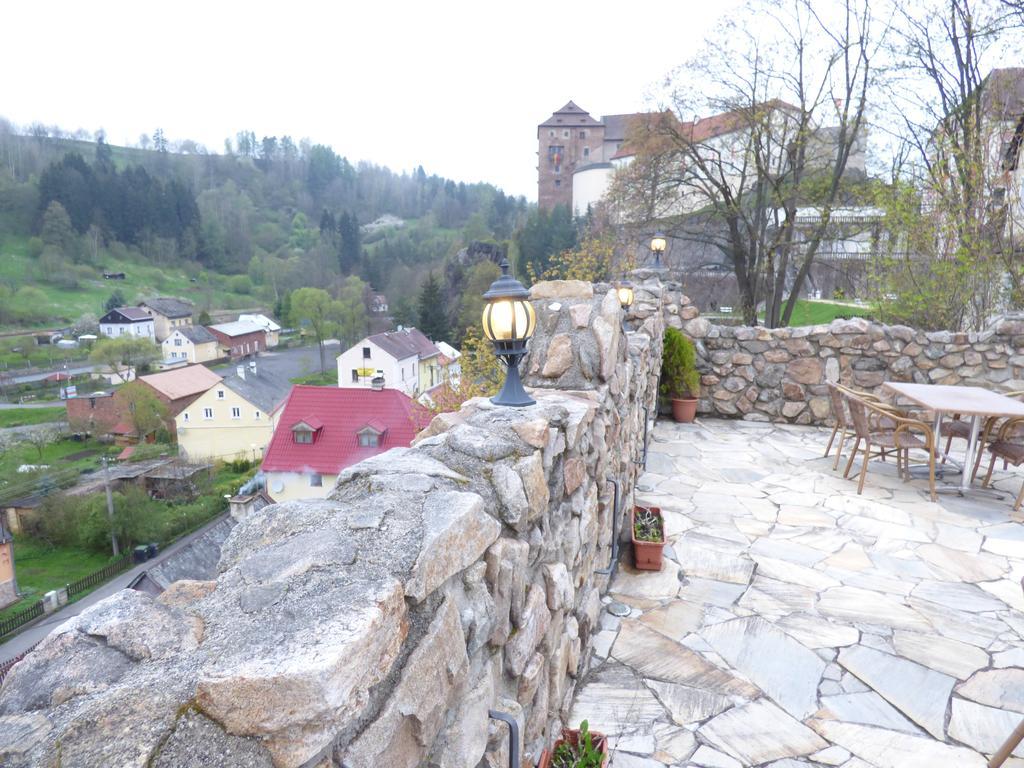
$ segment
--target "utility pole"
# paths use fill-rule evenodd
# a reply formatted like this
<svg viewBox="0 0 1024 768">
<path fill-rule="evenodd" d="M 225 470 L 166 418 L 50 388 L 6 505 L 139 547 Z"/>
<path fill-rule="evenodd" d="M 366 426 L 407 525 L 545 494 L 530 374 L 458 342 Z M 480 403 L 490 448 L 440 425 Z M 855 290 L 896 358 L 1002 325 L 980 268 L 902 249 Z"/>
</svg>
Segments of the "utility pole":
<svg viewBox="0 0 1024 768">
<path fill-rule="evenodd" d="M 111 539 L 113 554 L 115 557 L 119 555 L 119 548 L 114 528 L 114 511 L 112 495 L 109 476 L 108 459 L 104 456 L 102 460 L 108 517 L 111 527 Z"/>
</svg>

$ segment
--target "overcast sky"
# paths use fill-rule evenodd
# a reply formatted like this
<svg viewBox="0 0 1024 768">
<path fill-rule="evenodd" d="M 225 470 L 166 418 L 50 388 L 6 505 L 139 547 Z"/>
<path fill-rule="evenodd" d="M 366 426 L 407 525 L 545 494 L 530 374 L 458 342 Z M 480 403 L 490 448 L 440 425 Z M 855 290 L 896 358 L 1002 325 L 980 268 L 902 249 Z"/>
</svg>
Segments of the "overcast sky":
<svg viewBox="0 0 1024 768">
<path fill-rule="evenodd" d="M 326 143 L 351 160 L 367 160 L 402 171 L 422 164 L 427 171 L 460 180 L 492 182 L 510 193 L 536 199 L 536 126 L 570 98 L 595 116 L 642 110 L 667 73 L 694 52 L 708 28 L 733 1 L 638 0 L 628 3 L 594 2 L 388 2 L 365 0 L 358 2 L 227 3 L 223 2 L 126 3 L 34 2 L 10 4 L 4 14 L 5 39 L 0 52 L 0 115 L 22 126 L 37 121 L 71 130 L 105 128 L 111 143 L 137 143 L 139 135 L 161 126 L 169 140 L 193 139 L 220 153 L 225 138 L 240 130 Z"/>
</svg>

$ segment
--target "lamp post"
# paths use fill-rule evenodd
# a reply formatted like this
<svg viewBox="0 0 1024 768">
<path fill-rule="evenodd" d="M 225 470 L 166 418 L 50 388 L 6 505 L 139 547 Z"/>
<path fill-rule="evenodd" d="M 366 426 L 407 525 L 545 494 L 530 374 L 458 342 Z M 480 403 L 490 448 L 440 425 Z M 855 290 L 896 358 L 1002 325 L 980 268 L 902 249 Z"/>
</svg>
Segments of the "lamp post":
<svg viewBox="0 0 1024 768">
<path fill-rule="evenodd" d="M 528 299 L 529 293 L 522 284 L 509 274 L 509 265 L 507 259 L 503 259 L 501 264 L 502 274 L 483 295 L 486 301 L 482 317 L 483 329 L 486 337 L 493 343 L 496 354 L 506 366 L 507 372 L 504 384 L 500 392 L 490 400 L 497 405 L 523 407 L 536 403 L 526 392 L 521 381 L 518 367 L 520 359 L 525 355 L 527 341 L 532 337 L 536 324 L 536 314 Z"/>
<path fill-rule="evenodd" d="M 661 256 L 666 252 L 667 242 L 665 235 L 659 232 L 654 235 L 651 240 L 650 248 L 655 258 L 654 269 L 662 269 L 661 260 Z"/>
</svg>

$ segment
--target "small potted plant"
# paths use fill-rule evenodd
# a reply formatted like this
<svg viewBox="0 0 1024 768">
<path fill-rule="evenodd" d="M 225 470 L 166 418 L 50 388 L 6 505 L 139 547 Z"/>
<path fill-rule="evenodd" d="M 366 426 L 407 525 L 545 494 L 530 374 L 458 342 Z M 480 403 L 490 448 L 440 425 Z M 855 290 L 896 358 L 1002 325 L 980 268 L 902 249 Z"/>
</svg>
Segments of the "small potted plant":
<svg viewBox="0 0 1024 768">
<path fill-rule="evenodd" d="M 609 755 L 607 738 L 603 734 L 589 731 L 588 721 L 583 720 L 579 730 L 571 729 L 563 729 L 562 738 L 556 741 L 551 751 L 544 750 L 538 768 L 604 768 L 607 764 Z"/>
<path fill-rule="evenodd" d="M 700 386 L 700 378 L 696 366 L 696 351 L 692 342 L 679 330 L 671 327 L 666 329 L 663 345 L 662 378 L 661 390 L 663 394 L 671 400 L 673 417 L 676 422 L 691 423 L 695 418 Z"/>
<path fill-rule="evenodd" d="M 661 570 L 662 566 L 665 541 L 663 518 L 659 507 L 647 507 L 635 505 L 632 512 L 632 539 L 635 568 L 642 570 Z"/>
</svg>

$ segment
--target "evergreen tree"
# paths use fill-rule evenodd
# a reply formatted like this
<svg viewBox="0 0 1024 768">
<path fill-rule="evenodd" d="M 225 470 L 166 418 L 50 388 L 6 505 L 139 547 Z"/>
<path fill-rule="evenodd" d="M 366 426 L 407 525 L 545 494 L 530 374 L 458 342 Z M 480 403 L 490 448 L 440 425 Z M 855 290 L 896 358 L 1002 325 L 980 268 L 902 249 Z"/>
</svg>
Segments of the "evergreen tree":
<svg viewBox="0 0 1024 768">
<path fill-rule="evenodd" d="M 126 305 L 126 300 L 123 294 L 119 289 L 115 289 L 111 294 L 104 306 L 105 312 L 108 312 L 118 307 Z"/>
<path fill-rule="evenodd" d="M 418 302 L 418 328 L 432 340 L 446 340 L 449 334 L 448 321 L 445 309 L 445 303 L 440 282 L 431 271 L 421 287 Z"/>
<path fill-rule="evenodd" d="M 360 261 L 361 251 L 361 238 L 359 225 L 355 214 L 350 212 L 343 212 L 338 216 L 337 226 L 339 238 L 338 247 L 339 267 L 342 274 L 353 274 L 357 269 Z"/>
</svg>

